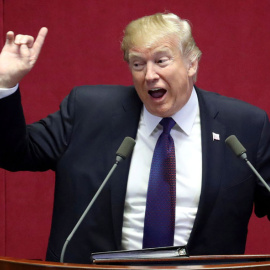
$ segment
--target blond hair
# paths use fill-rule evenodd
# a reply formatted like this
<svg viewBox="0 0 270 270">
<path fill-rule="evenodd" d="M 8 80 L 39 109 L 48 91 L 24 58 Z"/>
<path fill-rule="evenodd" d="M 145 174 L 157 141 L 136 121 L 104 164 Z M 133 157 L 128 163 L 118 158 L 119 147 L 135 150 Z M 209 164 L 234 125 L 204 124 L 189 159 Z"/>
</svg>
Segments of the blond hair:
<svg viewBox="0 0 270 270">
<path fill-rule="evenodd" d="M 136 47 L 150 47 L 154 44 L 163 40 L 170 38 L 176 38 L 179 45 L 179 48 L 185 60 L 192 64 L 195 61 L 199 61 L 202 53 L 197 46 L 192 35 L 191 27 L 188 21 L 180 19 L 181 18 L 172 13 L 164 14 L 158 13 L 153 15 L 143 17 L 133 21 L 129 23 L 124 31 L 124 36 L 122 42 L 121 48 L 124 54 L 124 60 L 129 62 L 129 50 Z M 195 78 L 196 81 L 196 75 Z"/>
</svg>

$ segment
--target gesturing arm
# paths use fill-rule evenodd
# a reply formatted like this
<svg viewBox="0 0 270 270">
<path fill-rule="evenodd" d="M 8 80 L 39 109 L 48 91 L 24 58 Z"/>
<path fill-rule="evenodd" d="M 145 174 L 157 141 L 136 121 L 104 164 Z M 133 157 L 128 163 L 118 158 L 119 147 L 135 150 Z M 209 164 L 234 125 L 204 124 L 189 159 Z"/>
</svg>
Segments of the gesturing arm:
<svg viewBox="0 0 270 270">
<path fill-rule="evenodd" d="M 31 36 L 18 34 L 20 35 L 15 36 L 13 32 L 9 31 L 6 35 L 6 42 L 4 46 L 0 55 L 0 88 L 9 88 L 13 87 L 20 82 L 23 77 L 33 68 L 38 58 L 46 37 L 48 29 L 44 27 L 40 29 L 36 40 Z"/>
<path fill-rule="evenodd" d="M 15 93 L 8 95 L 0 100 L 0 167 L 10 170 L 45 170 L 52 167 L 52 163 L 58 156 L 61 151 L 63 151 L 65 142 L 61 142 L 61 137 L 63 125 L 61 118 L 61 113 L 57 112 L 46 120 L 42 120 L 32 125 L 26 126 L 19 91 Z M 47 28 L 41 28 L 36 39 L 28 35 L 18 35 L 15 37 L 13 32 L 8 32 L 6 42 L 0 55 L 0 88 L 10 88 L 16 85 L 34 66 L 37 60 L 47 34 Z"/>
</svg>

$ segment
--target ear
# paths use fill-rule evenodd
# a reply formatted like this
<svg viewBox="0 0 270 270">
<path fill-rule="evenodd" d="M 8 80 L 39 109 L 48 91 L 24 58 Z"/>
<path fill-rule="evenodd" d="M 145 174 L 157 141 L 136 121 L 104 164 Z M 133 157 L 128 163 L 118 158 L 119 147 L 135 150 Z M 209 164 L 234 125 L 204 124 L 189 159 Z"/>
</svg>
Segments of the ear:
<svg viewBox="0 0 270 270">
<path fill-rule="evenodd" d="M 196 60 L 190 63 L 189 64 L 188 71 L 188 75 L 189 77 L 193 77 L 196 73 L 198 68 L 198 61 L 196 58 Z"/>
</svg>

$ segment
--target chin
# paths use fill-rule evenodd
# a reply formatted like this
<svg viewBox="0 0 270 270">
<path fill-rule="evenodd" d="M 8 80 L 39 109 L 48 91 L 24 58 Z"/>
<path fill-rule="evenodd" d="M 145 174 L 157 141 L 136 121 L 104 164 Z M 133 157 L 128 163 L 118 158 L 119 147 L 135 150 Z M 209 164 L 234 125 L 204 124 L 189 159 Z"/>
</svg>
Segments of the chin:
<svg viewBox="0 0 270 270">
<path fill-rule="evenodd" d="M 167 105 L 166 107 L 164 103 L 162 107 L 162 105 L 160 106 L 153 106 L 149 108 L 146 107 L 147 110 L 152 114 L 156 116 L 164 118 L 167 117 L 171 117 L 174 113 L 173 111 L 172 113 L 172 109 L 171 106 L 169 109 Z"/>
<path fill-rule="evenodd" d="M 167 111 L 166 112 L 162 111 L 163 112 L 158 111 L 160 112 L 152 112 L 153 115 L 164 118 L 169 117 L 171 117 L 173 114 Z"/>
</svg>

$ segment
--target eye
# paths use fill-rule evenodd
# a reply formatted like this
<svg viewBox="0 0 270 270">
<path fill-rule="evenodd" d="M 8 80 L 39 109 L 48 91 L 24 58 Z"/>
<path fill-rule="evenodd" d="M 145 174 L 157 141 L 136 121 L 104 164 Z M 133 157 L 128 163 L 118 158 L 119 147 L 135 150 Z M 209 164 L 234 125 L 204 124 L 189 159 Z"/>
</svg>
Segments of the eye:
<svg viewBox="0 0 270 270">
<path fill-rule="evenodd" d="M 163 58 L 159 58 L 156 62 L 158 64 L 162 67 L 163 67 L 167 66 L 169 62 L 169 58 L 167 57 L 161 57 Z"/>
<path fill-rule="evenodd" d="M 131 66 L 133 70 L 138 71 L 142 70 L 144 66 L 144 63 L 141 61 L 135 61 L 131 63 Z"/>
</svg>

